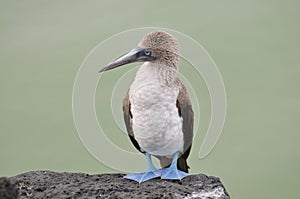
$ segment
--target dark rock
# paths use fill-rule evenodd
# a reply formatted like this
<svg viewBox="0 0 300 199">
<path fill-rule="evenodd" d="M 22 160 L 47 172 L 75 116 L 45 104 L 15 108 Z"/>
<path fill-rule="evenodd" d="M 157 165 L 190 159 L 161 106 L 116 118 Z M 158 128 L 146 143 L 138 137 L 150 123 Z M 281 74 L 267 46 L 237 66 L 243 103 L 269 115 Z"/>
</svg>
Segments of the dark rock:
<svg viewBox="0 0 300 199">
<path fill-rule="evenodd" d="M 18 189 L 16 185 L 17 184 L 12 183 L 8 178 L 2 177 L 0 179 L 0 199 L 14 199 L 18 197 Z"/>
<path fill-rule="evenodd" d="M 80 173 L 60 173 L 49 171 L 32 171 L 6 179 L 7 186 L 0 181 L 0 198 L 2 199 L 2 194 L 11 194 L 6 196 L 12 196 L 17 193 L 13 185 L 17 185 L 19 194 L 19 198 L 34 198 L 38 199 L 43 198 L 62 198 L 66 199 L 79 198 L 162 198 L 166 199 L 185 198 L 221 199 L 228 199 L 230 198 L 219 178 L 203 175 L 205 174 L 192 175 L 187 177 L 180 181 L 170 180 L 154 179 L 141 183 L 140 184 L 123 178 L 124 174 L 101 174 L 91 175 Z"/>
</svg>

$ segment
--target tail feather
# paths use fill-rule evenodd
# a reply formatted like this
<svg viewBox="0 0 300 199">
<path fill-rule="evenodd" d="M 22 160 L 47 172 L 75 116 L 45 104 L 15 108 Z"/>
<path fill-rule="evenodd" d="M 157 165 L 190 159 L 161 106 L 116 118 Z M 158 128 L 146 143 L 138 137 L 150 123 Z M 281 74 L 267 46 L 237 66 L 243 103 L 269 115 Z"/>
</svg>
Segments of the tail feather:
<svg viewBox="0 0 300 199">
<path fill-rule="evenodd" d="M 187 164 L 186 158 L 185 160 L 183 157 L 179 157 L 177 161 L 177 167 L 178 169 L 187 173 L 188 173 L 188 169 L 190 168 Z"/>
<path fill-rule="evenodd" d="M 188 173 L 188 169 L 190 168 L 187 163 L 187 161 L 185 157 L 182 156 L 178 158 L 177 163 L 177 167 L 178 169 L 187 173 Z M 161 166 L 163 167 L 161 168 L 166 168 L 170 167 L 172 160 L 171 158 L 163 157 L 159 157 Z"/>
</svg>

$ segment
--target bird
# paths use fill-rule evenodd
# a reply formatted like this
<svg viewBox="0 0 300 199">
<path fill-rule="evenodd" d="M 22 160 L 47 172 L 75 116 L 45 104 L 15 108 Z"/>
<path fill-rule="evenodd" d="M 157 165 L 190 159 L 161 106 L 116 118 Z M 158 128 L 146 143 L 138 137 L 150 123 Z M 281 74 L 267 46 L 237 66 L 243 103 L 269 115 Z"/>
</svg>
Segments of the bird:
<svg viewBox="0 0 300 199">
<path fill-rule="evenodd" d="M 188 172 L 189 167 L 187 163 L 187 159 L 190 153 L 192 144 L 193 137 L 194 115 L 191 102 L 186 88 L 177 75 L 180 57 L 179 50 L 179 42 L 173 35 L 161 30 L 157 30 L 146 34 L 136 47 L 126 54 L 100 69 L 100 73 L 106 71 L 128 64 L 136 62 L 141 62 L 143 63 L 137 71 L 134 79 L 123 100 L 123 115 L 126 128 L 129 137 L 135 148 L 146 156 L 148 167 L 146 171 L 127 175 L 123 177 L 140 183 L 154 178 L 158 178 L 172 180 L 180 180 L 190 175 Z M 152 162 L 152 156 L 158 158 L 161 168 L 156 169 Z"/>
</svg>

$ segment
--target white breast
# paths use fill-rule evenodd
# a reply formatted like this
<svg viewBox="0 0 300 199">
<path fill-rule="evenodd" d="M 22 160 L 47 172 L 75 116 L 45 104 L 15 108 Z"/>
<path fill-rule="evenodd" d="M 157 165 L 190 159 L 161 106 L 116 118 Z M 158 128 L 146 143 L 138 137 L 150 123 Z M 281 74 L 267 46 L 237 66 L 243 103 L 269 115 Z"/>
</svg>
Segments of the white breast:
<svg viewBox="0 0 300 199">
<path fill-rule="evenodd" d="M 179 91 L 178 87 L 176 85 L 170 86 L 165 84 L 165 81 L 162 81 L 163 76 L 156 74 L 160 71 L 155 66 L 145 63 L 141 67 L 137 73 L 136 77 L 130 88 L 129 97 L 131 104 L 131 111 L 133 116 L 132 125 L 135 138 L 143 150 L 153 155 L 166 156 L 172 156 L 175 152 L 183 150 L 183 144 L 182 121 L 178 114 L 178 110 L 176 106 L 176 102 Z"/>
</svg>

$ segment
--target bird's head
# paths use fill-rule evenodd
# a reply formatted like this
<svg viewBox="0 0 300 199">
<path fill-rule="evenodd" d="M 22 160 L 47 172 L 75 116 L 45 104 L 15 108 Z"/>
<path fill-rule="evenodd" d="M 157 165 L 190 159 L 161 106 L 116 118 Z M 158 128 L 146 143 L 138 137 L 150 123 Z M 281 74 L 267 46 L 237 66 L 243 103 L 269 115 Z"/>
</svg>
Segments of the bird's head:
<svg viewBox="0 0 300 199">
<path fill-rule="evenodd" d="M 142 39 L 137 48 L 135 48 L 125 55 L 102 68 L 99 72 L 107 71 L 120 66 L 131 63 L 136 62 L 147 62 L 156 63 L 161 66 L 161 65 L 174 68 L 176 70 L 178 69 L 179 57 L 179 46 L 178 42 L 175 37 L 164 31 L 155 31 L 149 33 Z"/>
</svg>

